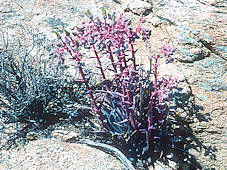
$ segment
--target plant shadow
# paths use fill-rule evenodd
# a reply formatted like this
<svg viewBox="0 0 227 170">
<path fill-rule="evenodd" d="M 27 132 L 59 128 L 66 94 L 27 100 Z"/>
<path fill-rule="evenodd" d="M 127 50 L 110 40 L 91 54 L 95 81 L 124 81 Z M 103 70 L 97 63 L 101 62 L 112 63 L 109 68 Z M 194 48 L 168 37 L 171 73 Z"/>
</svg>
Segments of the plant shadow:
<svg viewBox="0 0 227 170">
<path fill-rule="evenodd" d="M 201 140 L 196 135 L 198 131 L 194 124 L 195 123 L 203 122 L 207 122 L 211 121 L 209 114 L 201 114 L 201 111 L 204 110 L 203 106 L 196 104 L 195 97 L 189 84 L 187 80 L 184 81 L 188 84 L 188 86 L 191 92 L 187 93 L 182 92 L 182 88 L 179 88 L 174 97 L 176 102 L 174 108 L 179 108 L 185 114 L 182 116 L 177 113 L 174 113 L 172 118 L 174 130 L 174 137 L 172 141 L 172 146 L 167 153 L 174 153 L 172 160 L 178 163 L 179 165 L 178 169 L 202 169 L 202 166 L 196 156 L 195 152 L 200 153 L 205 150 L 204 156 L 208 156 L 212 159 L 216 160 L 216 156 L 215 152 L 218 150 L 212 146 L 205 146 Z M 162 161 L 165 162 L 165 159 Z M 200 133 L 203 131 L 199 132 Z"/>
</svg>

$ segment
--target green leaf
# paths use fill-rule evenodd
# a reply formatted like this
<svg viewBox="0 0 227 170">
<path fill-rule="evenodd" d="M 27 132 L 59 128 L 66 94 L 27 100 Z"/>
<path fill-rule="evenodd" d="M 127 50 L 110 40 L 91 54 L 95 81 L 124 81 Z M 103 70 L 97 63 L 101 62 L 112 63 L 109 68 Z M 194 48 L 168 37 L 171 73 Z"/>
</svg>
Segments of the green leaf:
<svg viewBox="0 0 227 170">
<path fill-rule="evenodd" d="M 66 30 L 63 31 L 65 32 L 66 36 L 70 36 L 70 32 L 69 32 Z"/>
<path fill-rule="evenodd" d="M 56 34 L 58 39 L 62 38 L 61 37 L 59 33 L 57 32 L 54 33 Z"/>
<path fill-rule="evenodd" d="M 107 16 L 107 13 L 104 7 L 102 7 L 102 11 L 104 16 Z"/>
<path fill-rule="evenodd" d="M 93 17 L 91 13 L 90 10 L 87 10 L 85 13 L 88 18 L 90 19 L 94 18 Z"/>
</svg>

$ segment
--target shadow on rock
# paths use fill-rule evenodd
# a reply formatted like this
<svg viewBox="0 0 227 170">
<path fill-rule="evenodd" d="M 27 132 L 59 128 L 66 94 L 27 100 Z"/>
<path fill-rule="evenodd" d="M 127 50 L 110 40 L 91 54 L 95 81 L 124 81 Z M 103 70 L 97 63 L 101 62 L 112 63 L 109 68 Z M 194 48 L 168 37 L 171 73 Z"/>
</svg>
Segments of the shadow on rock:
<svg viewBox="0 0 227 170">
<path fill-rule="evenodd" d="M 189 89 L 186 94 L 185 90 L 185 85 L 184 88 L 178 88 L 174 95 L 174 103 L 171 107 L 172 112 L 171 117 L 172 125 L 174 129 L 174 136 L 172 139 L 172 145 L 171 149 L 167 152 L 167 157 L 169 157 L 169 164 L 172 160 L 179 165 L 171 168 L 178 169 L 200 169 L 202 168 L 199 161 L 193 153 L 196 152 L 202 152 L 202 150 L 205 150 L 204 156 L 210 156 L 210 158 L 215 160 L 216 158 L 215 152 L 218 150 L 214 147 L 210 146 L 208 147 L 203 144 L 203 142 L 194 135 L 195 129 L 191 125 L 195 122 L 209 122 L 210 120 L 209 115 L 205 114 L 199 114 L 203 110 L 203 106 L 197 105 L 195 101 L 195 97 L 192 92 L 190 86 L 188 86 Z M 168 164 L 168 159 L 163 159 L 164 163 Z M 168 155 L 168 154 L 173 153 L 172 157 Z M 188 84 L 187 79 L 186 82 Z"/>
</svg>

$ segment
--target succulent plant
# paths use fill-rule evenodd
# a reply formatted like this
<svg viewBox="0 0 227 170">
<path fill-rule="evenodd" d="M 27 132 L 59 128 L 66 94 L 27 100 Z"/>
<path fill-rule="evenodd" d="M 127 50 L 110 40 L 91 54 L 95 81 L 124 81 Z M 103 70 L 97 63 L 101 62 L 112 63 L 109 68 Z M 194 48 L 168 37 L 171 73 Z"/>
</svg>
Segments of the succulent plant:
<svg viewBox="0 0 227 170">
<path fill-rule="evenodd" d="M 74 28 L 70 31 L 65 31 L 65 35 L 61 35 L 57 33 L 58 40 L 57 49 L 54 54 L 61 62 L 65 60 L 67 55 L 76 63 L 74 68 L 78 69 L 81 79 L 77 80 L 85 85 L 88 94 L 93 106 L 91 110 L 106 130 L 114 136 L 118 136 L 124 139 L 127 144 L 131 146 L 131 151 L 136 153 L 140 157 L 152 155 L 155 152 L 159 152 L 162 148 L 162 144 L 166 145 L 165 140 L 168 135 L 168 111 L 167 102 L 171 96 L 172 89 L 176 87 L 176 80 L 172 78 L 158 78 L 158 63 L 160 58 L 164 56 L 167 62 L 171 61 L 170 55 L 175 50 L 167 46 L 163 47 L 159 54 L 150 58 L 151 64 L 151 70 L 146 71 L 136 63 L 136 39 L 148 40 L 150 35 L 150 30 L 141 27 L 144 21 L 142 18 L 136 28 L 133 28 L 130 21 L 121 14 L 118 18 L 115 14 L 111 14 L 103 10 L 103 19 L 95 18 L 88 10 L 87 14 L 88 20 L 83 22 L 82 25 Z M 98 70 L 94 70 L 92 75 L 97 77 L 101 77 L 101 86 L 95 89 L 91 81 L 94 76 L 91 76 L 90 73 L 85 72 L 85 65 L 89 66 L 89 60 L 96 60 L 96 67 Z M 93 51 L 93 56 L 86 57 L 86 51 Z"/>
</svg>

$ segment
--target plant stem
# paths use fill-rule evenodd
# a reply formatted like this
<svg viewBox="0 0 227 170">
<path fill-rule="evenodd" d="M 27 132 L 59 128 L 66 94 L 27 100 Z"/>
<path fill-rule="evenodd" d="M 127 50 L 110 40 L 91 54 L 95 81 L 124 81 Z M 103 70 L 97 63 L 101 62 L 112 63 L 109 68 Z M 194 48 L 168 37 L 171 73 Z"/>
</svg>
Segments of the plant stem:
<svg viewBox="0 0 227 170">
<path fill-rule="evenodd" d="M 107 91 L 109 91 L 109 87 L 108 87 L 106 78 L 103 70 L 101 61 L 100 60 L 100 56 L 99 58 L 98 53 L 94 45 L 95 44 L 92 44 L 93 50 L 95 54 L 96 58 L 98 62 L 99 67 L 98 65 L 98 67 L 100 70 L 104 83 Z"/>
</svg>

